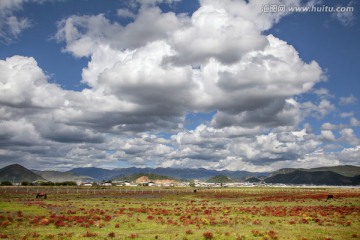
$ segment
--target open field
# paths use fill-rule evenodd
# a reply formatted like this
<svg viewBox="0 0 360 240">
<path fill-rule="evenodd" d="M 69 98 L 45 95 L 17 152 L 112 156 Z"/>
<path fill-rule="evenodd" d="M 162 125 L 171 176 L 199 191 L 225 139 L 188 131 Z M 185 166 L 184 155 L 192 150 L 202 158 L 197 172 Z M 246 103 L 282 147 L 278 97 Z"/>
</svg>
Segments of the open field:
<svg viewBox="0 0 360 240">
<path fill-rule="evenodd" d="M 201 189 L 195 193 L 192 188 L 180 189 L 137 188 L 136 189 L 120 188 L 101 189 L 65 188 L 5 187 L 0 189 L 0 238 L 5 239 L 170 239 L 295 239 L 303 240 L 308 239 L 360 239 L 360 188 L 267 188 L 263 187 L 228 189 Z M 47 191 L 47 199 L 35 199 L 37 191 Z M 334 195 L 334 199 L 326 199 L 329 194 Z"/>
</svg>

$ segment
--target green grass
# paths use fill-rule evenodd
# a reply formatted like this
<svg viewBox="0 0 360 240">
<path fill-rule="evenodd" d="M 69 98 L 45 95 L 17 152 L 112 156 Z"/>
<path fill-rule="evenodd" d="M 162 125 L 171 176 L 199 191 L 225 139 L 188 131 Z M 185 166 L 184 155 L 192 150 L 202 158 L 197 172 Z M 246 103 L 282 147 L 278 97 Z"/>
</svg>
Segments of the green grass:
<svg viewBox="0 0 360 240">
<path fill-rule="evenodd" d="M 77 192 L 74 187 L 68 191 L 64 189 L 56 190 L 48 188 L 48 199 L 35 199 L 32 188 L 18 190 L 7 188 L 5 193 L 0 187 L 0 238 L 9 239 L 169 239 L 207 239 L 244 239 L 340 239 L 360 239 L 360 189 L 316 188 L 312 189 L 302 188 L 247 188 L 204 190 L 193 193 L 191 189 L 177 189 L 173 191 L 165 190 L 159 192 L 157 188 L 153 191 L 149 188 L 138 188 L 139 192 L 126 193 L 115 188 L 94 192 Z M 333 194 L 336 199 L 326 201 L 327 194 Z"/>
</svg>

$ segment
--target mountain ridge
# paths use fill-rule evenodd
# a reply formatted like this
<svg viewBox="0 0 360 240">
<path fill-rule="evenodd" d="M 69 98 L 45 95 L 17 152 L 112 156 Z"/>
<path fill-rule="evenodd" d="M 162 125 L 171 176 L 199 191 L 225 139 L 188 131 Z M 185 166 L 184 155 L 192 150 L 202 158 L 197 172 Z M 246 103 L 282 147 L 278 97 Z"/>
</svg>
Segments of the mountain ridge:
<svg viewBox="0 0 360 240">
<path fill-rule="evenodd" d="M 197 169 L 185 168 L 137 168 L 133 167 L 129 168 L 115 168 L 111 170 L 94 168 L 76 168 L 69 171 L 79 175 L 84 175 L 92 177 L 98 180 L 108 180 L 104 178 L 106 175 L 108 179 L 116 177 L 124 177 L 128 175 L 139 173 L 143 173 L 163 175 L 171 177 L 177 179 L 182 179 L 186 180 L 195 179 L 205 180 L 212 177 L 219 175 L 225 175 L 230 178 L 239 180 L 251 176 L 260 176 L 269 173 L 265 172 L 258 172 L 238 171 L 234 171 L 224 170 L 220 171 L 214 170 L 210 170 L 202 168 Z M 98 169 L 100 171 L 94 171 Z"/>
<path fill-rule="evenodd" d="M 326 185 L 355 185 L 360 184 L 360 166 L 344 165 L 328 167 L 320 167 L 308 169 L 300 168 L 292 168 L 280 169 L 271 173 L 265 172 L 232 171 L 224 170 L 220 171 L 214 170 L 208 170 L 203 168 L 195 169 L 163 168 L 135 168 L 137 167 L 106 169 L 93 167 L 83 168 L 75 168 L 65 172 L 53 171 L 48 171 L 30 170 L 18 164 L 12 164 L 0 169 L 0 181 L 20 182 L 25 181 L 31 182 L 39 180 L 44 181 L 49 180 L 54 182 L 59 181 L 75 181 L 79 182 L 90 181 L 99 181 L 110 180 L 116 178 L 123 178 L 135 174 L 154 174 L 166 176 L 174 179 L 185 180 L 185 181 L 194 179 L 203 180 L 205 181 L 214 177 L 221 175 L 233 180 L 241 182 L 252 177 L 259 179 L 263 179 L 267 183 L 301 184 Z"/>
<path fill-rule="evenodd" d="M 12 164 L 0 169 L 0 181 L 21 182 L 23 182 L 46 181 L 47 180 L 35 173 L 19 164 Z"/>
<path fill-rule="evenodd" d="M 161 175 L 150 173 L 151 174 L 141 173 L 136 173 L 123 177 L 116 177 L 110 180 L 115 181 L 128 181 L 130 182 L 140 178 L 141 177 L 146 177 L 150 180 L 177 180 L 168 176 Z"/>
</svg>

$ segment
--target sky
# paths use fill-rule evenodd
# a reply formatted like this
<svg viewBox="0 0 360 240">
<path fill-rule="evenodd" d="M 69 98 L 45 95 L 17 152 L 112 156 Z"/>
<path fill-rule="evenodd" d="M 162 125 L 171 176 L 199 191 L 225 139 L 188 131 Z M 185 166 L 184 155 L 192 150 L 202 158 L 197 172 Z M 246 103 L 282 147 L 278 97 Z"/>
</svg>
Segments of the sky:
<svg viewBox="0 0 360 240">
<path fill-rule="evenodd" d="M 353 0 L 106 0 L 0 0 L 0 168 L 16 163 L 32 169 L 65 171 L 77 167 L 100 167 L 104 168 L 143 167 L 202 168 L 220 170 L 272 171 L 286 167 L 306 168 L 341 165 L 360 165 L 360 116 L 359 112 L 360 88 L 360 41 L 359 2 Z"/>
</svg>

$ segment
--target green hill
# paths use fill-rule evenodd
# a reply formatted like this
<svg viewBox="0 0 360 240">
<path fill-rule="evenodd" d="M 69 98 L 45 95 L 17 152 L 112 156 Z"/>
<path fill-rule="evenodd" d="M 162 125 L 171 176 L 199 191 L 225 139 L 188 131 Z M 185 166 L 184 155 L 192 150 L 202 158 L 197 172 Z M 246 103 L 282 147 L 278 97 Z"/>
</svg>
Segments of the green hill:
<svg viewBox="0 0 360 240">
<path fill-rule="evenodd" d="M 257 183 L 262 181 L 258 178 L 256 177 L 249 177 L 251 178 L 247 178 L 246 181 L 246 182 L 253 183 Z"/>
<path fill-rule="evenodd" d="M 39 180 L 43 181 L 47 181 L 47 180 L 31 171 L 28 169 L 18 164 L 13 164 L 0 169 L 0 181 L 8 181 L 18 183 L 25 182 L 23 181 L 29 182 L 33 182 Z"/>
<path fill-rule="evenodd" d="M 233 182 L 233 180 L 226 176 L 222 175 L 219 175 L 215 176 L 207 180 L 206 182 L 211 183 L 229 183 Z"/>
<path fill-rule="evenodd" d="M 314 172 L 325 171 L 329 171 L 345 176 L 350 177 L 354 177 L 358 175 L 360 175 L 360 167 L 356 166 L 348 165 L 344 165 L 340 166 L 322 167 L 306 169 L 302 168 L 286 168 L 280 169 L 276 171 L 271 173 L 270 176 L 274 176 L 278 174 L 285 174 L 293 172 L 299 170 L 305 172 Z"/>
<path fill-rule="evenodd" d="M 320 185 L 358 185 L 360 180 L 359 176 L 353 177 L 347 177 L 331 171 L 305 171 L 298 170 L 283 174 L 278 174 L 265 179 L 265 183 L 271 183 L 294 184 L 299 184 Z"/>
<path fill-rule="evenodd" d="M 345 176 L 350 177 L 354 177 L 360 175 L 360 167 L 356 166 L 348 165 L 345 165 L 341 166 L 326 167 L 312 168 L 311 171 L 331 171 L 339 174 Z"/>
</svg>

